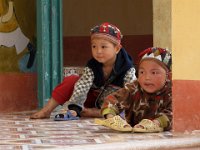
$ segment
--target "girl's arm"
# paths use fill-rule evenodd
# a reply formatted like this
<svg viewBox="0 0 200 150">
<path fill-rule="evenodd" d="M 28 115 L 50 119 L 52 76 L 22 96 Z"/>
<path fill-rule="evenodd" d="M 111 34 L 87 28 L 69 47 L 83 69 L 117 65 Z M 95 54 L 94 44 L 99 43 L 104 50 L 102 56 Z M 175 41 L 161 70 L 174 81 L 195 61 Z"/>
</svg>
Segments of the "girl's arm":
<svg viewBox="0 0 200 150">
<path fill-rule="evenodd" d="M 110 114 L 114 115 L 118 115 L 119 114 L 125 109 L 129 108 L 130 102 L 131 104 L 130 97 L 130 93 L 131 93 L 135 90 L 137 86 L 136 87 L 135 82 L 131 83 L 133 84 L 126 84 L 126 86 L 125 87 L 120 89 L 115 92 L 114 92 L 106 97 L 104 100 L 104 102 L 101 109 L 101 114 L 106 118 L 107 118 L 106 116 Z"/>
<path fill-rule="evenodd" d="M 161 127 L 163 127 L 163 128 L 168 130 L 171 129 L 172 123 L 172 97 L 171 92 L 167 94 L 166 95 L 163 100 L 163 104 L 158 110 L 158 114 L 156 118 L 157 121 L 159 121 Z"/>
</svg>

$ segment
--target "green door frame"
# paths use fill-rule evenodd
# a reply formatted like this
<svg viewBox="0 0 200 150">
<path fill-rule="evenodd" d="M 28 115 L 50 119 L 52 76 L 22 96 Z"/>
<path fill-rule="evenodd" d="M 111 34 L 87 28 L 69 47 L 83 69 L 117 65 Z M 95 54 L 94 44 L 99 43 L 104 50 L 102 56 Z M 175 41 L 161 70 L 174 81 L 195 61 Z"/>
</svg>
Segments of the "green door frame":
<svg viewBox="0 0 200 150">
<path fill-rule="evenodd" d="M 63 46 L 62 23 L 62 0 L 37 0 L 37 55 L 37 66 L 38 86 L 38 90 L 39 108 L 43 107 L 51 96 L 51 93 L 53 89 L 57 84 L 61 82 L 63 74 Z"/>
</svg>

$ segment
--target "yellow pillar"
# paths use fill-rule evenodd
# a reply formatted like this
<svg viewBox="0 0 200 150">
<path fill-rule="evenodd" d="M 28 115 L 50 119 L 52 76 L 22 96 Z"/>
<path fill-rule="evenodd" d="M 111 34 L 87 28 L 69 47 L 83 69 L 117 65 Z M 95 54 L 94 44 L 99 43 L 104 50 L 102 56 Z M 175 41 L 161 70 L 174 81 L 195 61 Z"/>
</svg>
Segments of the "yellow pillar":
<svg viewBox="0 0 200 150">
<path fill-rule="evenodd" d="M 166 48 L 170 50 L 171 50 L 171 0 L 153 0 L 153 44 L 155 47 L 159 47 Z"/>
<path fill-rule="evenodd" d="M 174 129 L 179 131 L 190 130 L 200 130 L 200 102 L 199 104 L 200 94 L 199 90 L 200 88 L 200 58 L 199 60 L 200 52 L 200 45 L 199 41 L 200 33 L 200 18 L 199 16 L 200 12 L 199 8 L 200 8 L 200 0 L 173 0 L 172 3 L 172 43 L 173 65 L 173 89 L 174 97 L 173 95 L 174 101 L 174 114 L 175 120 L 174 125 Z"/>
<path fill-rule="evenodd" d="M 200 10 L 200 0 L 153 0 L 153 16 L 154 20 L 153 22 L 154 46 L 167 47 L 171 49 L 173 58 L 172 61 L 173 62 L 172 66 L 173 84 L 172 88 L 173 102 L 173 131 L 179 131 L 183 132 L 185 131 L 200 130 L 200 102 L 199 104 L 200 94 L 199 90 L 200 88 L 200 58 L 199 60 L 200 52 L 200 44 L 199 40 L 200 34 L 200 16 L 199 18 Z"/>
</svg>

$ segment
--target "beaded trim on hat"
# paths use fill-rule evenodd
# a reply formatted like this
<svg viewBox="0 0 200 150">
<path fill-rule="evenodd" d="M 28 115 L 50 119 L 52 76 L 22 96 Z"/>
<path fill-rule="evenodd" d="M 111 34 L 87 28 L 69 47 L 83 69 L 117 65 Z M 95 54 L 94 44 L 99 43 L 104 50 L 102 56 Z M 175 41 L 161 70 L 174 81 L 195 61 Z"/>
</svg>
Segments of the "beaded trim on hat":
<svg viewBox="0 0 200 150">
<path fill-rule="evenodd" d="M 119 29 L 115 26 L 111 24 L 106 22 L 107 23 L 103 23 L 99 25 L 98 25 L 91 29 L 91 37 L 93 38 L 98 36 L 99 37 L 106 38 L 107 35 L 108 37 L 108 38 L 112 40 L 114 43 L 119 44 L 121 43 L 122 35 Z"/>
<path fill-rule="evenodd" d="M 169 69 L 171 70 L 171 60 L 172 62 L 171 57 L 171 53 L 165 49 L 161 48 L 154 47 L 150 48 L 149 48 L 145 50 L 141 53 L 140 54 L 139 56 L 143 57 L 140 59 L 142 60 L 146 58 L 153 58 L 158 60 L 164 63 L 168 68 Z"/>
</svg>

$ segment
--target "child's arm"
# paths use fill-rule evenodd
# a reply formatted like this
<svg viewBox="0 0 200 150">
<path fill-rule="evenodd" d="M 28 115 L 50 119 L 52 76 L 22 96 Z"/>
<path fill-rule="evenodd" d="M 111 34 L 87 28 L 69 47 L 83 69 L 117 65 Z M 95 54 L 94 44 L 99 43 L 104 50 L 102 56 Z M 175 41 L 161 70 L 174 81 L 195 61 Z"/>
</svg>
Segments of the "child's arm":
<svg viewBox="0 0 200 150">
<path fill-rule="evenodd" d="M 104 102 L 101 109 L 101 114 L 106 118 L 120 114 L 123 110 L 129 107 L 129 98 L 130 94 L 136 86 L 133 83 L 128 85 L 124 88 L 122 88 L 111 94 L 107 96 L 104 100 Z"/>
<path fill-rule="evenodd" d="M 160 125 L 160 127 L 167 129 L 170 129 L 172 124 L 172 99 L 171 92 L 167 94 L 166 95 L 163 100 L 163 104 L 158 110 L 158 114 L 155 119 L 156 121 L 154 122 L 158 121 Z"/>
</svg>

